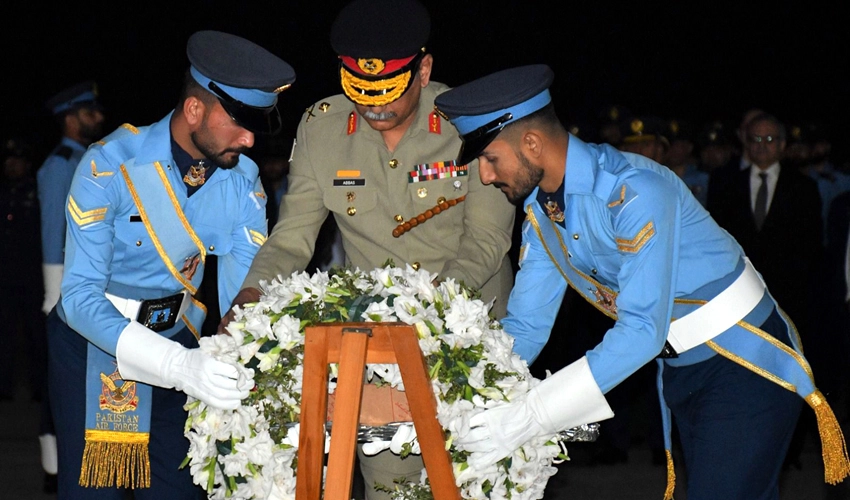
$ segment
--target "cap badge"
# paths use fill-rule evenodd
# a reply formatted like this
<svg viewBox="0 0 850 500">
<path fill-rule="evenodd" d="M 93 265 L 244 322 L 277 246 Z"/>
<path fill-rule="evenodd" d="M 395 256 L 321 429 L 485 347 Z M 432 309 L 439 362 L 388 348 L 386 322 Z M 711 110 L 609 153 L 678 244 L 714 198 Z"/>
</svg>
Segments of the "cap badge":
<svg viewBox="0 0 850 500">
<path fill-rule="evenodd" d="M 376 58 L 368 58 L 366 59 L 358 59 L 357 64 L 359 68 L 363 73 L 371 75 L 375 75 L 379 74 L 383 71 L 385 67 L 385 63 L 383 60 Z"/>
<path fill-rule="evenodd" d="M 322 102 L 319 106 L 319 110 L 323 112 L 327 112 L 331 105 L 330 104 L 326 102 Z"/>
<path fill-rule="evenodd" d="M 639 134 L 643 132 L 644 128 L 644 123 L 639 119 L 634 119 L 630 124 L 631 131 L 636 134 Z"/>
<path fill-rule="evenodd" d="M 291 87 L 291 84 L 285 84 L 273 90 L 272 92 L 276 94 L 280 93 L 286 90 Z"/>
</svg>

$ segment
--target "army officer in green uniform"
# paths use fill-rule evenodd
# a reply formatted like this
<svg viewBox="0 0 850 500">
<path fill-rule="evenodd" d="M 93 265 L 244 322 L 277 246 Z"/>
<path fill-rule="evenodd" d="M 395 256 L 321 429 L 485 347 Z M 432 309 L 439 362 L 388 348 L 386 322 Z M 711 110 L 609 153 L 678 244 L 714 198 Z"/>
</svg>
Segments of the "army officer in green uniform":
<svg viewBox="0 0 850 500">
<path fill-rule="evenodd" d="M 312 256 L 319 229 L 330 212 L 334 216 L 341 233 L 347 263 L 367 271 L 383 265 L 389 259 L 401 266 L 407 263 L 481 290 L 484 302 L 494 299 L 493 316 L 503 317 L 514 276 L 507 255 L 511 242 L 515 210 L 499 190 L 480 183 L 477 160 L 465 166 L 454 163 L 461 142 L 453 126 L 434 112 L 434 99 L 449 87 L 430 80 L 433 57 L 424 50 L 431 29 L 428 11 L 415 0 L 355 0 L 340 12 L 331 29 L 331 43 L 339 58 L 339 73 L 344 94 L 321 99 L 306 111 L 299 125 L 289 175 L 289 190 L 282 198 L 279 220 L 257 255 L 234 305 L 259 300 L 259 281 L 304 270 Z M 375 482 L 392 487 L 393 479 L 404 476 L 416 481 L 423 466 L 420 457 L 411 455 L 402 461 L 388 450 L 369 458 L 359 451 L 368 500 L 390 497 L 374 490 Z M 404 224 L 441 204 L 449 208 L 416 225 Z M 232 312 L 222 321 L 222 328 L 232 318 Z"/>
</svg>

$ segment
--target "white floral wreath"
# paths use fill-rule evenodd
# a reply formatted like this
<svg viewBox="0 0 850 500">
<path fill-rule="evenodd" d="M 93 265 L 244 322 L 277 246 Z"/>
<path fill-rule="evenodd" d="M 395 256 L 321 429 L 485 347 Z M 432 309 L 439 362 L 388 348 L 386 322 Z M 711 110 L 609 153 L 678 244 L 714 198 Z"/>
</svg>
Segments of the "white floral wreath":
<svg viewBox="0 0 850 500">
<path fill-rule="evenodd" d="M 558 471 L 552 464 L 567 457 L 560 437 L 536 438 L 493 466 L 479 470 L 466 463 L 471 453 L 452 443 L 452 436 L 467 432 L 471 415 L 522 397 L 539 381 L 530 374 L 527 364 L 511 351 L 512 340 L 488 314 L 491 304 L 485 304 L 464 286 L 449 278 L 434 287 L 435 274 L 389 265 L 367 273 L 343 268 L 329 273 L 293 273 L 289 278 L 260 283 L 264 291 L 260 302 L 236 309 L 236 320 L 227 327 L 230 334 L 201 338 L 201 349 L 229 363 L 256 381 L 256 387 L 238 410 L 218 410 L 190 397 L 186 407 L 189 412 L 185 433 L 191 444 L 184 465 L 188 464 L 195 483 L 204 487 L 212 499 L 295 499 L 304 327 L 312 324 L 334 322 L 402 322 L 415 326 L 437 400 L 437 415 L 446 435 L 456 481 L 463 498 L 541 499 L 548 479 Z M 431 498 L 424 468 L 421 483 L 389 485 L 394 499 Z M 390 448 L 397 454 L 419 453 L 412 425 L 400 425 Z M 398 365 L 367 365 L 367 377 L 377 376 L 386 383 L 403 390 Z M 386 443 L 373 443 L 372 450 L 385 449 Z M 329 392 L 336 387 L 332 376 Z"/>
</svg>

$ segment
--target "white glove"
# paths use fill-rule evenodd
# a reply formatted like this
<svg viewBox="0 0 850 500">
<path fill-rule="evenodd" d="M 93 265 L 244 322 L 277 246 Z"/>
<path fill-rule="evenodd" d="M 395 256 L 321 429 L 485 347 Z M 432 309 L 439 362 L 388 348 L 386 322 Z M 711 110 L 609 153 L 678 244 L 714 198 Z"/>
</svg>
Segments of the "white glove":
<svg viewBox="0 0 850 500">
<path fill-rule="evenodd" d="M 455 439 L 456 444 L 462 449 L 473 452 L 467 460 L 471 466 L 482 469 L 494 464 L 534 438 L 553 436 L 559 431 L 613 417 L 613 413 L 592 375 L 585 356 L 549 377 L 528 392 L 525 400 L 521 400 L 483 411 L 470 418 L 470 432 Z"/>
<path fill-rule="evenodd" d="M 198 349 L 189 349 L 150 330 L 133 320 L 122 332 L 117 343 L 116 355 L 119 371 L 123 379 L 137 381 L 165 388 L 174 388 L 202 401 L 212 407 L 231 410 L 239 407 L 241 400 L 247 397 L 254 384 L 253 379 L 242 376 L 235 366 L 217 360 Z"/>
<path fill-rule="evenodd" d="M 64 264 L 42 264 L 43 273 L 44 293 L 44 298 L 42 306 L 42 310 L 45 314 L 49 314 L 58 301 L 61 293 L 61 285 L 64 267 Z"/>
</svg>

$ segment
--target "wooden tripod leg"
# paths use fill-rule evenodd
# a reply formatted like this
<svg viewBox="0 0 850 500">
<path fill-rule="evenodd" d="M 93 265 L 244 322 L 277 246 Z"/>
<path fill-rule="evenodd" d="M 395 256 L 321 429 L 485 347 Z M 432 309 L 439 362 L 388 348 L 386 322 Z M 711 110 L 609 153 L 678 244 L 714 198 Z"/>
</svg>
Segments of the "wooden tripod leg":
<svg viewBox="0 0 850 500">
<path fill-rule="evenodd" d="M 349 500 L 351 496 L 353 471 L 363 385 L 363 376 L 370 332 L 354 328 L 343 328 L 335 407 L 325 489 L 324 500 Z"/>
<path fill-rule="evenodd" d="M 392 339 L 397 361 L 408 397 L 408 402 L 431 486 L 435 500 L 460 500 L 460 495 L 456 485 L 450 458 L 445 449 L 445 435 L 436 415 L 436 400 L 427 375 L 428 370 L 416 337 L 415 330 L 409 326 L 393 328 Z"/>
<path fill-rule="evenodd" d="M 313 329 L 305 338 L 305 348 L 303 372 L 303 387 L 301 404 L 302 410 L 300 425 L 296 495 L 299 500 L 317 500 L 321 499 L 326 418 L 328 394 L 328 348 L 327 329 Z"/>
</svg>

